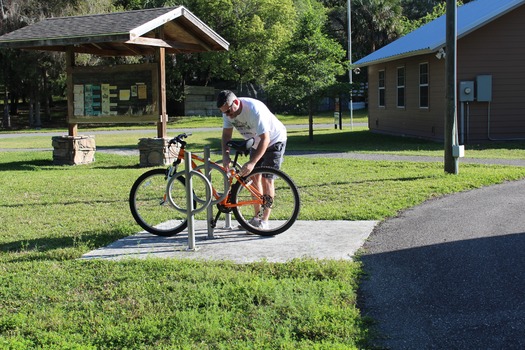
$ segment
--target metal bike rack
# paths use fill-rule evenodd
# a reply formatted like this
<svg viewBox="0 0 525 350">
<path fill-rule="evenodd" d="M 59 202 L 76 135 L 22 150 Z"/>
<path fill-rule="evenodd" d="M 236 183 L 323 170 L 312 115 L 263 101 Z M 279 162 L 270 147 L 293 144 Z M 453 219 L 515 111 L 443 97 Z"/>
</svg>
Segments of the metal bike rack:
<svg viewBox="0 0 525 350">
<path fill-rule="evenodd" d="M 210 206 L 212 199 L 212 187 L 210 182 L 205 175 L 191 168 L 191 152 L 185 151 L 184 156 L 184 161 L 185 167 L 184 171 L 178 172 L 172 176 L 176 179 L 184 174 L 185 178 L 186 202 L 186 209 L 180 208 L 176 205 L 174 205 L 170 198 L 171 203 L 175 209 L 182 212 L 186 212 L 187 216 L 188 240 L 188 250 L 193 251 L 197 250 L 195 244 L 194 215 L 202 211 Z M 194 198 L 193 193 L 193 175 L 201 178 L 205 184 L 206 198 L 203 202 L 202 206 L 198 208 L 193 207 Z M 167 188 L 168 192 L 171 189 Z"/>
<path fill-rule="evenodd" d="M 210 148 L 207 146 L 205 146 L 204 151 L 204 155 L 205 175 L 211 186 L 211 177 L 210 156 Z M 208 238 L 214 238 L 214 229 L 211 225 L 211 220 L 213 220 L 213 206 L 211 204 L 207 206 L 207 228 Z"/>
<path fill-rule="evenodd" d="M 186 208 L 184 209 L 172 204 L 176 210 L 187 213 L 188 231 L 188 250 L 193 251 L 197 250 L 195 242 L 194 215 L 206 209 L 207 211 L 207 226 L 208 238 L 214 238 L 213 233 L 214 229 L 211 224 L 213 217 L 213 208 L 212 204 L 218 203 L 225 199 L 228 194 L 229 184 L 227 176 L 224 176 L 224 192 L 220 198 L 213 200 L 211 180 L 210 150 L 207 145 L 204 150 L 204 174 L 200 172 L 201 166 L 192 169 L 191 158 L 191 152 L 185 151 L 184 156 L 184 163 L 185 167 L 184 171 L 178 172 L 172 176 L 176 179 L 180 176 L 184 175 L 186 180 L 185 184 L 186 196 Z M 193 190 L 193 176 L 201 177 L 205 185 L 206 196 L 205 200 L 196 199 L 196 201 L 203 205 L 195 209 L 193 206 L 194 201 Z M 231 214 L 227 212 L 226 225 L 230 225 Z M 171 190 L 167 187 L 167 191 Z"/>
<path fill-rule="evenodd" d="M 191 165 L 191 152 L 185 151 L 185 163 L 186 185 L 186 197 L 187 207 L 186 205 L 188 220 L 188 250 L 194 251 L 196 250 L 195 243 L 194 215 L 207 208 L 210 207 L 212 196 L 211 194 L 212 190 L 211 183 L 208 178 L 198 171 L 192 170 Z M 201 208 L 197 209 L 193 209 L 193 184 L 192 177 L 196 175 L 202 178 L 206 185 L 206 199 L 205 204 Z"/>
<path fill-rule="evenodd" d="M 204 150 L 205 168 L 205 173 L 211 183 L 210 151 L 209 146 L 205 146 Z M 210 224 L 213 219 L 213 207 L 210 205 L 208 208 L 208 213 L 207 217 L 208 223 L 208 238 L 214 238 L 213 232 L 214 230 Z M 229 185 L 228 178 L 227 175 L 224 179 L 225 183 L 224 184 L 224 188 L 223 195 L 218 199 L 214 202 L 212 204 L 218 203 L 224 200 L 227 196 L 229 189 Z M 229 213 L 225 213 L 225 222 L 224 229 L 233 229 L 233 226 L 231 224 L 231 212 L 227 212 Z"/>
</svg>

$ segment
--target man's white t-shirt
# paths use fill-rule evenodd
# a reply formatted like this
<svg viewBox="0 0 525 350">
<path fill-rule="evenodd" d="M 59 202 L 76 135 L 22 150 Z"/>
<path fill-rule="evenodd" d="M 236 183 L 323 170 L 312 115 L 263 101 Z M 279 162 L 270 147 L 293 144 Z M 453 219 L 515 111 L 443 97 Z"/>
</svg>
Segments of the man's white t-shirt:
<svg viewBox="0 0 525 350">
<path fill-rule="evenodd" d="M 253 148 L 257 148 L 260 141 L 260 135 L 269 132 L 270 139 L 269 146 L 270 146 L 278 142 L 286 142 L 287 138 L 287 132 L 285 126 L 277 118 L 274 114 L 270 112 L 266 105 L 260 101 L 255 99 L 242 97 L 237 99 L 242 103 L 242 112 L 234 118 L 231 118 L 224 114 L 223 115 L 223 128 L 234 128 L 246 139 L 253 137 L 256 139 Z"/>
</svg>

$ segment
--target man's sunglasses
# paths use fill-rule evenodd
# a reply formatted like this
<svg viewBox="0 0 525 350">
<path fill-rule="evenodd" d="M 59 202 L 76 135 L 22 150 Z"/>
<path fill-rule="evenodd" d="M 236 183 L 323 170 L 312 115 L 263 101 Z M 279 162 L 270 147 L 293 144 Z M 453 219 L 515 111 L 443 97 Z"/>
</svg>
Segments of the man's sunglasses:
<svg viewBox="0 0 525 350">
<path fill-rule="evenodd" d="M 232 112 L 232 107 L 234 102 L 232 102 L 232 104 L 228 107 L 230 108 L 222 113 L 229 114 Z"/>
</svg>

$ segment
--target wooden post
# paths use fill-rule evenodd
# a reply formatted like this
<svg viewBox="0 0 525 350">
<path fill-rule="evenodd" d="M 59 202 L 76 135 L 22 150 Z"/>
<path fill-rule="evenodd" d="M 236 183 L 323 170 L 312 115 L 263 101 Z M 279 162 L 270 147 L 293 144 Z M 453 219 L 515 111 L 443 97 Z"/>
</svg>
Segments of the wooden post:
<svg viewBox="0 0 525 350">
<path fill-rule="evenodd" d="M 444 168 L 445 172 L 453 174 L 458 174 L 458 158 L 453 157 L 453 145 L 455 136 L 457 105 L 456 69 L 457 55 L 456 51 L 457 40 L 456 17 L 457 11 L 456 4 L 456 0 L 447 0 L 446 7 L 446 96 L 446 109 L 445 124 L 444 147 Z"/>
<path fill-rule="evenodd" d="M 157 78 L 155 83 L 154 89 L 158 91 L 156 104 L 158 105 L 159 118 L 157 121 L 157 138 L 142 138 L 139 140 L 140 162 L 140 166 L 154 166 L 170 164 L 173 160 L 173 156 L 172 152 L 168 152 L 167 123 L 166 94 L 165 71 L 165 48 L 157 48 L 155 54 L 155 59 L 157 66 Z M 160 37 L 162 33 L 156 33 Z"/>
<path fill-rule="evenodd" d="M 94 156 L 96 148 L 94 136 L 78 136 L 78 124 L 69 122 L 74 116 L 74 97 L 73 68 L 75 65 L 75 54 L 71 48 L 68 48 L 66 55 L 67 89 L 67 93 L 68 113 L 67 117 L 68 129 L 68 136 L 58 136 L 52 137 L 53 153 L 53 164 L 62 165 L 67 165 L 88 164 L 94 162 Z"/>
<path fill-rule="evenodd" d="M 157 124 L 157 138 L 167 138 L 167 115 L 166 98 L 165 59 L 165 48 L 161 47 L 157 49 L 156 56 L 156 60 L 158 65 L 159 83 L 158 89 L 159 93 L 159 106 L 160 120 Z"/>
<path fill-rule="evenodd" d="M 74 95 L 73 76 L 72 72 L 75 65 L 75 54 L 71 48 L 68 48 L 66 55 L 66 61 L 67 83 L 67 93 L 68 113 L 67 117 L 68 129 L 68 136 L 77 136 L 78 130 L 78 124 L 74 123 L 72 125 L 69 121 L 74 115 Z"/>
</svg>

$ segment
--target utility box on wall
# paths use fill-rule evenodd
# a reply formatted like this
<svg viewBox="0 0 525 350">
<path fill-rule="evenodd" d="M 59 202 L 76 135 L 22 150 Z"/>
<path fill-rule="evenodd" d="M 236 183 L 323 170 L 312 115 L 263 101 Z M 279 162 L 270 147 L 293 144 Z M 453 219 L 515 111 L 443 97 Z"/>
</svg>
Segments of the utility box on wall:
<svg viewBox="0 0 525 350">
<path fill-rule="evenodd" d="M 476 77 L 477 81 L 477 101 L 480 102 L 488 102 L 492 101 L 492 75 L 480 75 Z"/>
<path fill-rule="evenodd" d="M 461 102 L 465 102 L 474 101 L 474 81 L 461 81 L 460 84 L 459 99 Z"/>
</svg>

